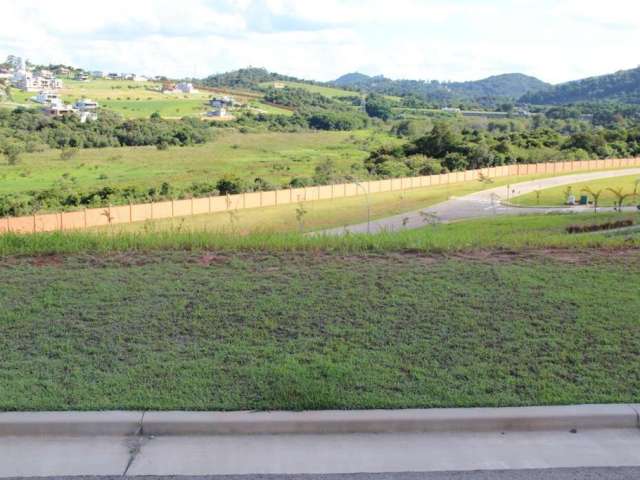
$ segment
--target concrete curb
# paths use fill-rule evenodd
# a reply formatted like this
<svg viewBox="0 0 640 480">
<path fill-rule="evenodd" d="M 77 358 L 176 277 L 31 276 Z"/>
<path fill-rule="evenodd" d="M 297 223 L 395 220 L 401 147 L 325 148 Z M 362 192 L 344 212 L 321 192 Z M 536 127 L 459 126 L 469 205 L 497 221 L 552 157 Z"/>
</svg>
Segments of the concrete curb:
<svg viewBox="0 0 640 480">
<path fill-rule="evenodd" d="M 537 407 L 476 408 L 394 410 L 274 412 L 50 412 L 0 413 L 0 436 L 27 435 L 89 435 L 93 436 L 124 435 L 213 435 L 236 434 L 334 434 L 357 433 L 483 432 L 550 430 L 564 430 L 640 428 L 640 405 L 613 404 Z"/>
<path fill-rule="evenodd" d="M 134 435 L 140 432 L 143 412 L 107 411 L 109 412 L 14 412 L 0 413 L 0 436 L 27 435 L 106 435 Z"/>
</svg>

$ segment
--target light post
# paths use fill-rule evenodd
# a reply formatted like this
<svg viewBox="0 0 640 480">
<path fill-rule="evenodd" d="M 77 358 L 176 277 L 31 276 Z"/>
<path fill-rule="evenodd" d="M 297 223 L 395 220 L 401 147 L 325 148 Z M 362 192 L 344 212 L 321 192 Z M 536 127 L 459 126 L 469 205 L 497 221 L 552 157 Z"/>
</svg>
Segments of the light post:
<svg viewBox="0 0 640 480">
<path fill-rule="evenodd" d="M 371 230 L 370 228 L 371 222 L 371 208 L 369 194 L 368 189 L 365 189 L 363 185 L 356 179 L 354 182 L 356 186 L 362 189 L 365 194 L 365 196 L 367 204 L 367 234 L 370 234 Z"/>
</svg>

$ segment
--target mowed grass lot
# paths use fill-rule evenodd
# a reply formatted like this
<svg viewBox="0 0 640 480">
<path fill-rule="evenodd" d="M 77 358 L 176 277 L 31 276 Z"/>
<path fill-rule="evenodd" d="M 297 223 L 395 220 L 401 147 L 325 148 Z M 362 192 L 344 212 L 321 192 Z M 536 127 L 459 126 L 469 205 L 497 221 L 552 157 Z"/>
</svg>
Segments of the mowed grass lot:
<svg viewBox="0 0 640 480">
<path fill-rule="evenodd" d="M 274 82 L 265 82 L 260 84 L 261 87 L 273 87 L 274 84 L 281 84 L 291 88 L 297 88 L 306 90 L 310 92 L 317 93 L 331 98 L 340 97 L 359 96 L 359 93 L 342 89 L 318 85 L 296 82 L 287 82 L 289 81 L 281 82 L 278 81 Z"/>
<path fill-rule="evenodd" d="M 477 181 L 470 181 L 453 184 L 371 194 L 368 201 L 364 195 L 328 200 L 288 204 L 271 207 L 258 208 L 143 222 L 113 226 L 112 230 L 125 232 L 146 231 L 168 231 L 183 230 L 220 232 L 246 234 L 258 232 L 306 232 L 351 225 L 367 221 L 369 212 L 372 220 L 421 209 L 445 201 L 453 195 L 459 196 L 469 194 L 489 187 Z M 494 181 L 490 187 L 505 185 L 513 182 L 516 177 L 505 177 Z M 535 176 L 517 178 L 518 182 L 537 177 Z M 302 218 L 298 217 L 301 209 L 305 212 Z"/>
<path fill-rule="evenodd" d="M 151 81 L 143 82 L 98 79 L 85 82 L 63 79 L 64 88 L 60 89 L 58 93 L 66 103 L 72 103 L 84 97 L 98 101 L 101 107 L 117 112 L 127 118 L 148 118 L 152 113 L 159 112 L 163 118 L 175 119 L 187 116 L 200 116 L 209 110 L 208 101 L 211 96 L 224 94 L 233 96 L 242 103 L 247 103 L 250 99 L 241 92 L 232 90 L 219 90 L 215 93 L 208 90 L 199 90 L 191 94 L 172 93 L 168 94 L 160 92 L 163 84 Z M 12 88 L 13 102 L 5 101 L 0 106 L 12 108 L 18 105 L 36 107 L 41 106 L 30 99 L 38 93 L 30 92 L 23 92 Z M 257 106 L 269 113 L 276 113 L 290 115 L 291 111 L 271 106 L 258 102 Z"/>
<path fill-rule="evenodd" d="M 143 253 L 57 255 L 41 257 L 4 257 L 0 265 L 0 280 L 4 286 L 0 301 L 0 410 L 182 409 L 211 410 L 325 409 L 487 406 L 628 402 L 640 401 L 640 325 L 636 319 L 640 306 L 640 253 L 636 250 L 525 251 L 515 254 L 481 252 L 444 256 L 411 253 L 375 255 L 192 252 L 161 250 Z"/>
<path fill-rule="evenodd" d="M 73 102 L 82 97 L 90 98 L 99 102 L 101 107 L 118 112 L 126 118 L 147 118 L 156 111 L 166 118 L 180 118 L 184 116 L 198 116 L 207 111 L 207 102 L 212 93 L 199 91 L 190 95 L 180 94 L 165 94 L 161 92 L 162 84 L 155 82 L 140 82 L 117 80 L 93 80 L 86 82 L 66 80 L 60 94 L 65 101 Z"/>
<path fill-rule="evenodd" d="M 75 189 L 87 189 L 106 185 L 123 186 L 157 187 L 166 181 L 175 186 L 184 186 L 196 181 L 216 181 L 225 174 L 233 174 L 252 182 L 257 176 L 279 185 L 286 183 L 295 176 L 311 176 L 318 164 L 327 159 L 332 159 L 340 173 L 353 173 L 351 166 L 355 164 L 361 167 L 370 149 L 381 143 L 399 141 L 385 134 L 369 131 L 347 132 L 255 133 L 243 134 L 233 130 L 220 130 L 214 140 L 206 144 L 190 147 L 172 147 L 162 152 L 154 147 L 129 147 L 80 150 L 72 160 L 60 160 L 60 150 L 48 150 L 40 153 L 24 154 L 19 164 L 14 167 L 0 162 L 0 193 L 15 193 L 53 188 L 62 184 L 69 184 Z"/>
<path fill-rule="evenodd" d="M 621 189 L 623 193 L 631 193 L 635 191 L 640 192 L 640 175 L 627 176 L 588 181 L 565 186 L 544 189 L 539 191 L 539 198 L 535 192 L 513 198 L 511 203 L 522 205 L 531 206 L 542 205 L 557 206 L 565 204 L 567 199 L 567 188 L 570 186 L 574 196 L 578 199 L 583 195 L 587 195 L 590 201 L 594 200 L 591 195 L 583 191 L 584 188 L 590 188 L 596 192 L 602 190 L 599 202 L 599 206 L 611 206 L 617 203 L 616 195 L 607 189 L 611 188 L 616 190 Z M 640 200 L 639 196 L 634 197 L 630 196 L 624 201 L 624 205 L 632 205 L 637 204 Z"/>
</svg>

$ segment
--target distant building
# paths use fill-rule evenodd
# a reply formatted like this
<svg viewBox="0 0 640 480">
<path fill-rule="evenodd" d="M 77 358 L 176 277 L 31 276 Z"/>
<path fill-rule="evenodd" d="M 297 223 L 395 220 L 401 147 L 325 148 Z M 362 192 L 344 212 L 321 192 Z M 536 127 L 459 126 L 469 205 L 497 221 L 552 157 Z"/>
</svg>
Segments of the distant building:
<svg viewBox="0 0 640 480">
<path fill-rule="evenodd" d="M 180 82 L 175 85 L 175 90 L 178 92 L 188 94 L 196 93 L 196 91 L 192 83 L 188 82 Z"/>
<path fill-rule="evenodd" d="M 73 112 L 77 115 L 80 120 L 81 123 L 84 123 L 88 121 L 93 121 L 97 120 L 98 116 L 96 112 L 86 111 L 77 111 Z"/>
<path fill-rule="evenodd" d="M 214 97 L 209 100 L 209 104 L 215 109 L 225 108 L 223 109 L 232 108 L 238 104 L 233 97 L 229 96 L 224 96 L 222 97 Z"/>
<path fill-rule="evenodd" d="M 276 89 L 283 89 L 287 86 L 284 83 L 280 82 L 274 82 L 272 86 Z"/>
<path fill-rule="evenodd" d="M 460 113 L 462 109 L 458 108 L 449 107 L 445 107 L 441 109 L 443 112 L 452 113 Z"/>
<path fill-rule="evenodd" d="M 102 71 L 93 71 L 91 72 L 90 72 L 92 77 L 96 79 L 100 79 L 105 77 L 106 76 L 104 72 Z"/>
<path fill-rule="evenodd" d="M 88 73 L 84 72 L 79 72 L 75 75 L 74 79 L 78 81 L 85 81 L 85 82 L 90 80 L 90 76 Z"/>
<path fill-rule="evenodd" d="M 26 92 L 38 92 L 43 90 L 47 91 L 59 89 L 63 87 L 63 82 L 60 80 L 52 76 L 47 74 L 43 76 L 39 74 L 34 74 L 26 69 L 15 71 L 13 78 L 13 85 Z"/>
<path fill-rule="evenodd" d="M 98 110 L 99 106 L 98 102 L 88 99 L 84 98 L 86 99 L 81 99 L 77 101 L 74 105 L 75 108 L 80 111 L 93 111 Z"/>
<path fill-rule="evenodd" d="M 227 116 L 227 112 L 226 108 L 222 107 L 213 110 L 207 113 L 207 116 L 214 117 L 225 117 Z"/>
<path fill-rule="evenodd" d="M 71 70 L 68 68 L 63 66 L 59 66 L 55 68 L 55 74 L 58 76 L 67 76 L 67 77 L 71 74 Z"/>
<path fill-rule="evenodd" d="M 143 82 L 149 81 L 148 80 L 148 78 L 144 76 L 139 75 L 132 73 L 122 74 L 121 78 L 128 81 Z"/>
<path fill-rule="evenodd" d="M 117 73 L 109 73 L 106 78 L 113 80 L 117 80 L 121 78 L 121 75 Z"/>
<path fill-rule="evenodd" d="M 59 102 L 55 102 L 45 107 L 44 112 L 51 116 L 58 117 L 75 114 L 75 109 L 70 105 L 65 104 L 60 101 Z"/>
<path fill-rule="evenodd" d="M 40 103 L 45 105 L 49 104 L 53 104 L 61 101 L 60 97 L 55 93 L 47 91 L 41 91 L 38 95 L 32 98 L 35 102 Z"/>
</svg>

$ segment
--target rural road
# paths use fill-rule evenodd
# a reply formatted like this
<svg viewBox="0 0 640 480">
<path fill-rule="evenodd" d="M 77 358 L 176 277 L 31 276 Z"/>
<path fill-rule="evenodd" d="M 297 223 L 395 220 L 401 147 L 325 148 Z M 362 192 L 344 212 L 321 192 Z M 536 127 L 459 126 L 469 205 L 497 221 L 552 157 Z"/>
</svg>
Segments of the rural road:
<svg viewBox="0 0 640 480">
<path fill-rule="evenodd" d="M 506 186 L 491 188 L 461 197 L 453 198 L 441 203 L 419 210 L 372 221 L 369 226 L 365 223 L 325 230 L 319 233 L 330 235 L 339 235 L 350 233 L 377 233 L 385 231 L 394 231 L 418 228 L 425 226 L 425 214 L 434 215 L 440 222 L 448 222 L 458 220 L 493 216 L 498 215 L 517 215 L 537 213 L 560 212 L 579 212 L 587 210 L 591 207 L 563 207 L 547 208 L 541 207 L 525 208 L 506 205 L 500 203 L 506 199 L 533 192 L 537 190 L 593 180 L 632 175 L 640 175 L 640 167 L 630 169 L 592 172 L 566 175 L 529 181 Z"/>
</svg>

